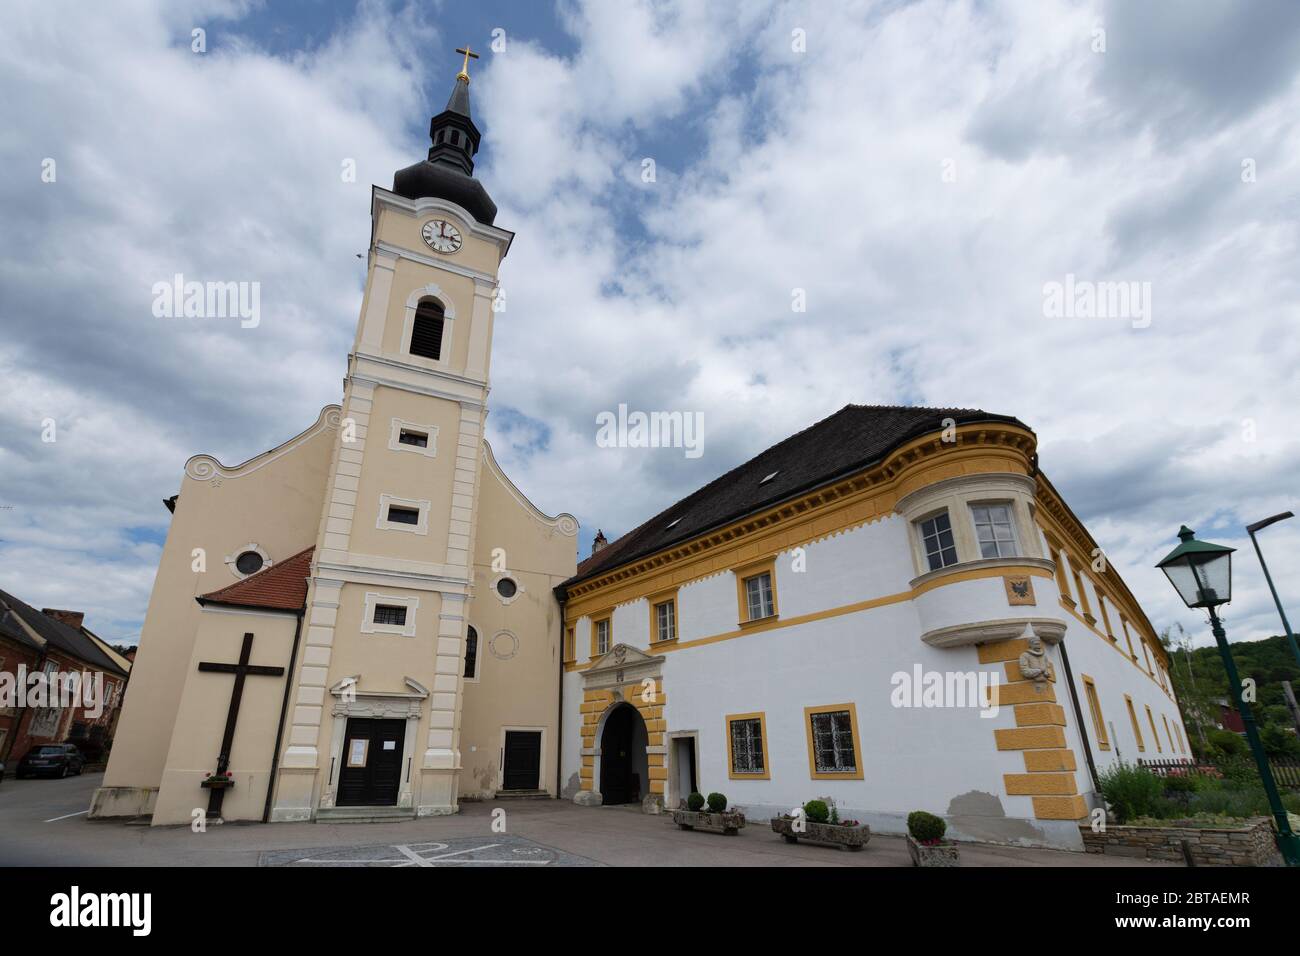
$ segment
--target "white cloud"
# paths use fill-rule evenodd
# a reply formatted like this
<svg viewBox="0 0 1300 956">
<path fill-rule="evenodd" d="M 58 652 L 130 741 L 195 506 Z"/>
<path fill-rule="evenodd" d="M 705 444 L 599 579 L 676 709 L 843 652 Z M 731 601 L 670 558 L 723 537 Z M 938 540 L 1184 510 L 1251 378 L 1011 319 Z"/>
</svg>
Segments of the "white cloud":
<svg viewBox="0 0 1300 956">
<path fill-rule="evenodd" d="M 563 3 L 571 56 L 519 38 L 480 63 L 472 91 L 487 146 L 477 169 L 517 238 L 501 274 L 509 306 L 497 319 L 490 432 L 505 468 L 537 504 L 618 534 L 760 449 L 851 401 L 968 405 L 1018 415 L 1038 432 L 1043 467 L 1088 522 L 1158 625 L 1189 619 L 1152 565 L 1184 520 L 1239 546 L 1243 523 L 1292 505 L 1297 461 L 1296 195 L 1300 158 L 1293 17 L 1265 36 L 1226 6 L 1189 18 L 1158 5 L 1136 20 L 1125 6 L 1059 2 L 1024 4 Z M 31 485 L 1 517 L 5 587 L 34 603 L 79 579 L 62 568 L 117 568 L 136 527 L 157 527 L 185 457 L 200 451 L 239 461 L 303 428 L 337 392 L 359 305 L 368 188 L 419 157 L 424 144 L 400 139 L 440 108 L 449 78 L 422 75 L 436 21 L 370 4 L 324 44 L 285 59 L 238 37 L 239 7 L 209 7 L 211 54 L 199 59 L 187 50 L 192 8 L 138 6 L 130 18 L 95 9 L 74 36 L 52 29 L 44 7 L 20 7 L 0 40 L 0 83 L 22 93 L 0 106 L 5 168 L 32 172 L 0 183 L 13 223 L 0 258 L 6 330 L 0 357 L 21 382 L 23 399 L 0 411 L 0 467 Z M 263 325 L 253 332 L 160 323 L 147 315 L 149 285 L 174 272 L 263 282 Z M 595 448 L 595 413 L 618 405 L 705 412 L 706 455 Z M 1042 285 L 1065 277 L 1151 282 L 1153 324 L 1043 317 Z M 1251 554 L 1240 556 L 1232 636 L 1262 636 L 1278 628 Z M 116 621 L 139 619 L 152 570 L 150 554 L 132 551 L 120 588 L 81 600 Z M 48 407 L 97 437 L 62 448 L 57 468 L 33 429 Z M 1268 531 L 1273 568 L 1283 590 L 1300 572 L 1295 533 L 1284 526 Z M 1249 58 L 1263 49 L 1253 85 L 1211 79 Z M 60 184 L 39 184 L 39 159 L 59 156 Z M 1257 159 L 1258 183 L 1240 182 L 1241 158 Z M 343 159 L 357 159 L 358 183 L 339 182 Z M 644 156 L 657 159 L 657 183 L 640 181 Z M 1097 25 L 1107 28 L 1107 53 L 1090 49 Z M 793 289 L 806 290 L 808 312 L 791 312 Z M 793 29 L 807 31 L 807 53 L 790 49 Z M 1243 419 L 1256 422 L 1257 440 L 1243 441 Z M 1176 16 L 1177 43 L 1160 46 Z"/>
</svg>

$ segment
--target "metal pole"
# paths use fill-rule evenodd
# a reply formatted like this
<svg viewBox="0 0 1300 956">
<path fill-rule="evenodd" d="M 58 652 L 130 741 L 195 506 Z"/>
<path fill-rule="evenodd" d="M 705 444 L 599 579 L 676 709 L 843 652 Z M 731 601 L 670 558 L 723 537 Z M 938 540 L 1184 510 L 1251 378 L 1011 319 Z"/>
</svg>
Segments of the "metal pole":
<svg viewBox="0 0 1300 956">
<path fill-rule="evenodd" d="M 1282 803 L 1268 761 L 1261 744 L 1252 711 L 1242 696 L 1240 679 L 1221 623 L 1215 609 L 1212 605 L 1208 609 L 1213 633 L 1223 662 L 1234 701 L 1240 712 L 1248 742 L 1254 758 L 1274 817 L 1278 827 L 1277 843 L 1288 866 L 1300 866 L 1300 840 L 1291 830 L 1286 810 Z"/>
<path fill-rule="evenodd" d="M 1300 647 L 1290 625 L 1263 556 L 1254 531 L 1250 531 L 1249 533 L 1274 601 L 1282 621 L 1289 644 L 1296 661 L 1300 664 Z"/>
</svg>

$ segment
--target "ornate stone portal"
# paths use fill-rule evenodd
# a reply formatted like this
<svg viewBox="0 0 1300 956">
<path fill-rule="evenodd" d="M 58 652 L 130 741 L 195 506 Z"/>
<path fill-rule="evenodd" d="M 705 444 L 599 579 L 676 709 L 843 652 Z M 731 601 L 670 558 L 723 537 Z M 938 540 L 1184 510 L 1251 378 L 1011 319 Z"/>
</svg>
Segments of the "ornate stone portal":
<svg viewBox="0 0 1300 956">
<path fill-rule="evenodd" d="M 429 695 L 428 690 L 410 677 L 403 678 L 409 692 L 384 692 L 359 690 L 360 674 L 340 680 L 329 689 L 334 701 L 330 711 L 333 718 L 330 773 L 320 800 L 320 809 L 334 808 L 339 777 L 343 761 L 343 748 L 348 718 L 404 719 L 408 721 L 404 736 L 402 762 L 403 774 L 397 804 L 399 808 L 411 808 L 413 804 L 410 769 L 417 727 L 424 704 Z"/>
<path fill-rule="evenodd" d="M 573 797 L 576 804 L 590 806 L 600 804 L 601 736 L 610 713 L 621 704 L 634 706 L 645 723 L 647 740 L 646 752 L 648 792 L 642 802 L 643 810 L 656 813 L 661 810 L 667 777 L 662 672 L 663 658 L 624 644 L 617 644 L 583 672 L 584 697 L 582 706 L 580 792 Z"/>
</svg>

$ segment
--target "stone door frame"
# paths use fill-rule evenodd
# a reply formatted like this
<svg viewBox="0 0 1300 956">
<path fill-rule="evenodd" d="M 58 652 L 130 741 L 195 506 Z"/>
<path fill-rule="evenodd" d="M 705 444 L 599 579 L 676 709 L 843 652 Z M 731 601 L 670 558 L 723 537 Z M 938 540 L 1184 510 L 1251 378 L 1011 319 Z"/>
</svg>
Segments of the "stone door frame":
<svg viewBox="0 0 1300 956">
<path fill-rule="evenodd" d="M 337 787 L 342 767 L 344 741 L 348 718 L 404 719 L 408 721 L 403 743 L 401 779 L 396 807 L 409 808 L 414 806 L 412 787 L 414 745 L 419 722 L 430 692 L 410 676 L 403 679 L 410 692 L 389 692 L 363 691 L 358 688 L 362 675 L 356 675 L 341 680 L 328 689 L 334 700 L 331 710 L 333 720 L 328 771 L 319 806 L 322 810 L 335 807 Z"/>
</svg>

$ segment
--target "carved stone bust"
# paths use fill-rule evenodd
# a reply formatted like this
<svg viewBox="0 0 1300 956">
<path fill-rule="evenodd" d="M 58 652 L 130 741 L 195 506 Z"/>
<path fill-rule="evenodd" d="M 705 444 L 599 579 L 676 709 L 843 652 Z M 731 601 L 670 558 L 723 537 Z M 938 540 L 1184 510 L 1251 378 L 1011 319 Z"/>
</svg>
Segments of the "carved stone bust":
<svg viewBox="0 0 1300 956">
<path fill-rule="evenodd" d="M 1018 663 L 1023 677 L 1034 682 L 1036 691 L 1041 692 L 1045 689 L 1048 681 L 1054 677 L 1052 666 L 1045 653 L 1043 641 L 1036 634 L 1031 636 L 1028 641 L 1028 649 L 1020 655 Z"/>
</svg>

